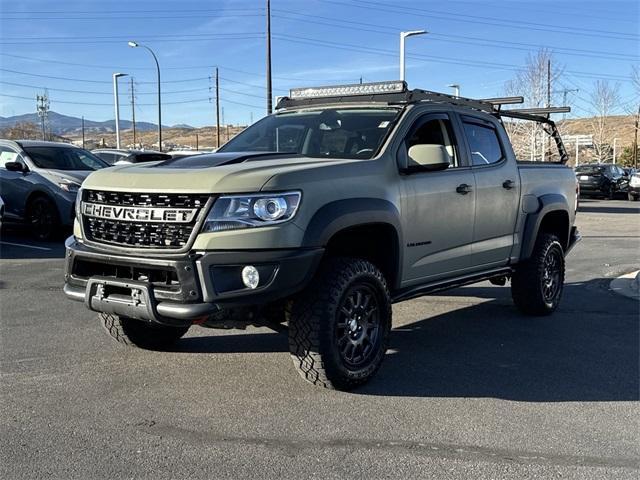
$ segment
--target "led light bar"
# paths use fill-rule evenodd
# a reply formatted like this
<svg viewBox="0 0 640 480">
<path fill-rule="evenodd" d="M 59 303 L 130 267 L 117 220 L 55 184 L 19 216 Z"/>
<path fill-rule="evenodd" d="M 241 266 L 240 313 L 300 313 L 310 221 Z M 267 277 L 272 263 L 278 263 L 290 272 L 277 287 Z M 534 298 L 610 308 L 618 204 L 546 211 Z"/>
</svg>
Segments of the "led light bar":
<svg viewBox="0 0 640 480">
<path fill-rule="evenodd" d="M 387 82 L 380 82 L 332 86 L 299 88 L 291 89 L 289 98 L 294 99 L 311 98 L 334 97 L 380 94 L 391 93 L 398 93 L 406 91 L 407 87 L 405 81 L 389 81 Z"/>
</svg>

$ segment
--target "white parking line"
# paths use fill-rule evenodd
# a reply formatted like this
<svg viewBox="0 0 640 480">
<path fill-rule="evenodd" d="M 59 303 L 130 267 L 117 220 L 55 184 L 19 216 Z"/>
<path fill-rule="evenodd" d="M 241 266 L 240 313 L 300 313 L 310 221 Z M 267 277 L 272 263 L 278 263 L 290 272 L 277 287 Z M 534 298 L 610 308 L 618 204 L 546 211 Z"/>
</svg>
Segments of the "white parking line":
<svg viewBox="0 0 640 480">
<path fill-rule="evenodd" d="M 6 242 L 0 241 L 1 246 L 2 245 L 8 245 L 21 247 L 34 249 L 46 251 L 50 251 L 53 249 L 43 247 L 35 246 L 24 244 L 14 243 L 10 242 Z"/>
</svg>

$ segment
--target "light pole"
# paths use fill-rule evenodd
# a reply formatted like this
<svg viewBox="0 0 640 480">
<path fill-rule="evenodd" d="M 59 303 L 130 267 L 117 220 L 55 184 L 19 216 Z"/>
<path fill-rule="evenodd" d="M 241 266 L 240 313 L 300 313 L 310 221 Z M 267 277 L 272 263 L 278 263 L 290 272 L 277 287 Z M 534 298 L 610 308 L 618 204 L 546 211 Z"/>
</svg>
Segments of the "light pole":
<svg viewBox="0 0 640 480">
<path fill-rule="evenodd" d="M 460 94 L 460 85 L 458 84 L 448 84 L 450 85 L 446 85 L 454 90 L 454 96 L 458 98 L 459 98 Z"/>
<path fill-rule="evenodd" d="M 159 151 L 162 151 L 162 139 L 161 100 L 161 83 L 160 70 L 159 63 L 155 54 L 150 48 L 144 45 L 139 44 L 134 41 L 129 41 L 128 45 L 133 48 L 140 47 L 144 48 L 150 52 L 155 62 L 157 70 L 157 84 L 158 106 L 158 147 Z"/>
<path fill-rule="evenodd" d="M 127 76 L 127 74 L 121 73 L 114 73 L 113 76 L 114 101 L 115 107 L 115 118 L 116 140 L 116 146 L 119 150 L 121 147 L 120 135 L 119 120 L 119 106 L 118 83 L 118 78 L 120 77 Z"/>
<path fill-rule="evenodd" d="M 429 32 L 423 30 L 417 30 L 413 31 L 400 32 L 400 80 L 403 81 L 405 80 L 405 40 L 407 37 L 425 34 Z"/>
</svg>

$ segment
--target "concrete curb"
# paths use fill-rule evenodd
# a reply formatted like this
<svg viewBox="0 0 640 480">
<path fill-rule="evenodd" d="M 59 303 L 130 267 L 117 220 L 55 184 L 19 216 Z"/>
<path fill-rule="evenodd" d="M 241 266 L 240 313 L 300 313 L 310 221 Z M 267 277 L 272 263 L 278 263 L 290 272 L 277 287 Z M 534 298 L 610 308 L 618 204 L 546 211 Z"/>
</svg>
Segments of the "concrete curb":
<svg viewBox="0 0 640 480">
<path fill-rule="evenodd" d="M 610 285 L 610 289 L 616 293 L 633 299 L 640 300 L 640 271 L 636 271 L 621 276 L 611 281 Z"/>
</svg>

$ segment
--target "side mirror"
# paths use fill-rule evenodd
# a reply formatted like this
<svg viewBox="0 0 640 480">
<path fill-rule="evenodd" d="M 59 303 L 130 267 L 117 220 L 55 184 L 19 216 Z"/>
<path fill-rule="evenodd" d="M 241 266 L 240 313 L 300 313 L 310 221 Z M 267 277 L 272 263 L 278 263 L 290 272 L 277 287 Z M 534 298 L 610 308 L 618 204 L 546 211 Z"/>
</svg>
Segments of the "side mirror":
<svg viewBox="0 0 640 480">
<path fill-rule="evenodd" d="M 22 163 L 13 161 L 15 162 L 9 162 L 5 163 L 5 166 L 6 170 L 10 171 L 19 172 L 25 172 L 26 168 Z"/>
<path fill-rule="evenodd" d="M 432 171 L 437 171 L 449 168 L 450 164 L 450 157 L 445 147 L 441 145 L 429 144 L 418 144 L 409 148 L 408 152 L 408 156 L 413 165 L 409 165 L 409 168 L 413 168 L 417 167 L 423 170 Z"/>
</svg>

